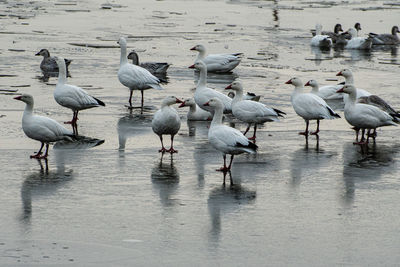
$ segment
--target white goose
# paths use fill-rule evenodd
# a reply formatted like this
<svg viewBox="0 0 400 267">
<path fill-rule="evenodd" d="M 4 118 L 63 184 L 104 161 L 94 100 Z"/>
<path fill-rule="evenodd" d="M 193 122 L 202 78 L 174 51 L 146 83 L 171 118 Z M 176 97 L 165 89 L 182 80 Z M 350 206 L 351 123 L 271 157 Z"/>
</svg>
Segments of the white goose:
<svg viewBox="0 0 400 267">
<path fill-rule="evenodd" d="M 224 106 L 222 102 L 217 98 L 213 98 L 203 105 L 211 107 L 214 111 L 213 119 L 210 126 L 208 134 L 208 140 L 212 146 L 223 154 L 224 166 L 217 170 L 225 172 L 230 171 L 234 155 L 240 154 L 245 152 L 255 154 L 258 147 L 253 143 L 248 140 L 239 130 L 227 126 L 222 124 L 223 110 Z M 231 156 L 230 162 L 228 166 L 226 164 L 226 154 L 230 154 Z"/>
<path fill-rule="evenodd" d="M 142 91 L 153 88 L 160 90 L 164 89 L 159 85 L 161 81 L 147 70 L 139 66 L 128 63 L 127 54 L 127 43 L 125 38 L 121 37 L 118 42 L 120 46 L 121 50 L 120 61 L 120 67 L 118 71 L 118 78 L 121 83 L 122 84 L 130 89 L 129 108 L 132 108 L 132 98 L 133 90 L 141 90 L 141 112 L 143 112 L 143 106 L 144 100 L 143 96 L 144 92 Z"/>
<path fill-rule="evenodd" d="M 189 110 L 187 114 L 187 120 L 190 121 L 204 121 L 211 120 L 213 116 L 212 115 L 211 113 L 200 108 L 196 103 L 193 98 L 188 98 L 184 100 L 179 107 L 180 108 L 189 106 Z"/>
<path fill-rule="evenodd" d="M 322 25 L 321 24 L 317 24 L 316 27 L 316 34 L 311 40 L 311 46 L 324 48 L 328 48 L 332 47 L 333 42 L 330 36 L 321 34 L 322 29 Z"/>
<path fill-rule="evenodd" d="M 100 106 L 105 106 L 104 102 L 94 97 L 89 95 L 86 91 L 79 87 L 72 85 L 67 84 L 67 77 L 65 61 L 62 57 L 55 57 L 57 64 L 59 69 L 58 80 L 54 93 L 54 98 L 57 103 L 64 107 L 71 109 L 73 112 L 73 117 L 71 121 L 66 123 L 71 123 L 75 135 L 78 135 L 77 123 L 78 117 L 78 112 L 81 110 L 87 109 Z"/>
<path fill-rule="evenodd" d="M 296 113 L 304 119 L 306 123 L 306 128 L 304 132 L 298 133 L 307 136 L 308 134 L 308 128 L 310 120 L 317 120 L 317 127 L 316 131 L 311 133 L 315 135 L 319 133 L 319 121 L 323 119 L 329 119 L 340 118 L 340 116 L 330 108 L 328 104 L 320 97 L 312 93 L 304 93 L 304 89 L 302 81 L 299 78 L 295 77 L 286 82 L 286 84 L 294 84 L 295 88 L 291 96 L 292 105 Z"/>
<path fill-rule="evenodd" d="M 179 152 L 173 148 L 173 141 L 174 137 L 178 132 L 180 128 L 181 123 L 179 115 L 177 111 L 170 106 L 176 103 L 182 103 L 182 101 L 177 98 L 173 96 L 168 96 L 162 101 L 161 108 L 154 114 L 152 122 L 152 128 L 153 132 L 159 136 L 161 142 L 162 148 L 158 151 L 163 153 L 165 152 L 174 153 Z M 171 146 L 168 150 L 164 148 L 162 135 L 171 135 Z"/>
<path fill-rule="evenodd" d="M 212 98 L 215 97 L 221 100 L 224 105 L 224 113 L 231 113 L 231 107 L 232 99 L 225 95 L 217 91 L 206 86 L 207 78 L 207 66 L 203 61 L 199 60 L 195 62 L 196 63 L 188 68 L 196 68 L 200 73 L 198 82 L 194 96 L 194 99 L 197 105 L 203 109 L 212 113 L 214 108 L 202 105 L 207 102 Z"/>
<path fill-rule="evenodd" d="M 34 115 L 33 111 L 34 101 L 32 96 L 28 94 L 24 94 L 13 98 L 27 103 L 23 114 L 22 121 L 22 127 L 25 134 L 30 138 L 41 142 L 41 146 L 39 150 L 36 154 L 30 156 L 30 158 L 35 158 L 39 159 L 43 158 L 47 158 L 48 154 L 49 143 L 54 142 L 61 140 L 67 140 L 72 141 L 73 131 L 68 130 L 56 121 L 50 118 L 38 115 Z M 46 150 L 44 155 L 42 157 L 42 150 L 45 143 L 46 145 Z"/>
<path fill-rule="evenodd" d="M 310 80 L 303 86 L 311 86 L 312 88 L 311 94 L 312 93 L 313 93 L 325 100 L 343 99 L 343 94 L 337 93 L 337 89 L 338 90 L 343 86 L 341 85 L 329 85 L 321 87 L 319 87 L 318 82 L 315 80 Z"/>
<path fill-rule="evenodd" d="M 338 92 L 349 94 L 349 99 L 346 101 L 345 106 L 344 113 L 346 121 L 353 126 L 358 129 L 375 129 L 379 127 L 392 125 L 397 126 L 396 122 L 398 122 L 398 120 L 386 112 L 375 106 L 366 104 L 358 103 L 357 100 L 357 92 L 355 87 L 351 84 L 347 84 L 343 86 L 343 88 L 338 90 Z M 368 142 L 369 134 L 366 142 L 363 135 L 360 142 L 356 142 L 356 144 L 364 144 Z"/>
<path fill-rule="evenodd" d="M 354 86 L 354 79 L 352 71 L 349 69 L 343 69 L 337 73 L 336 76 L 343 76 L 345 79 L 345 84 L 353 84 Z M 357 98 L 358 98 L 371 95 L 371 93 L 363 89 L 357 88 Z M 343 98 L 346 103 L 346 99 L 348 98 L 348 95 L 346 93 L 343 97 Z"/>
<path fill-rule="evenodd" d="M 202 60 L 207 66 L 208 71 L 211 72 L 222 72 L 222 73 L 231 71 L 232 70 L 237 66 L 238 66 L 241 60 L 241 57 L 242 53 L 226 54 L 211 54 L 207 56 L 206 55 L 206 49 L 203 45 L 199 44 L 190 49 L 191 50 L 198 51 L 199 53 L 195 61 Z"/>
<path fill-rule="evenodd" d="M 274 121 L 279 121 L 279 116 L 283 118 L 283 114 L 287 114 L 277 109 L 270 108 L 261 103 L 250 100 L 243 100 L 243 88 L 242 84 L 239 80 L 235 80 L 233 83 L 226 87 L 227 90 L 231 89 L 235 91 L 235 96 L 232 102 L 232 113 L 235 117 L 244 122 L 248 123 L 248 127 L 244 133 L 244 136 L 248 132 L 250 128 L 252 123 L 254 123 L 254 132 L 253 136 L 248 139 L 252 140 L 256 140 L 256 134 L 257 124 Z"/>
<path fill-rule="evenodd" d="M 351 38 L 347 43 L 344 48 L 348 49 L 352 49 L 367 50 L 371 49 L 372 45 L 372 39 L 374 38 L 366 37 L 358 37 L 358 34 L 356 30 L 357 29 L 351 28 L 345 33 L 349 33 L 351 36 Z"/>
</svg>

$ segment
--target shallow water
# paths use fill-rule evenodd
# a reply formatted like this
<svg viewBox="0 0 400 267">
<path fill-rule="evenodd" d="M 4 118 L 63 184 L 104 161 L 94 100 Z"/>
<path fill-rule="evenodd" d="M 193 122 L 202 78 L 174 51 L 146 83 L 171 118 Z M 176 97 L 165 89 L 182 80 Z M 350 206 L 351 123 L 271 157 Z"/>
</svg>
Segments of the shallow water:
<svg viewBox="0 0 400 267">
<path fill-rule="evenodd" d="M 104 1 L 0 1 L 0 89 L 34 94 L 36 112 L 62 122 L 70 119 L 72 113 L 54 102 L 53 91 L 58 78 L 51 77 L 44 82 L 39 67 L 41 59 L 33 55 L 44 47 L 51 53 L 71 59 L 69 83 L 79 85 L 106 103 L 106 107 L 80 112 L 79 133 L 97 140 L 75 144 L 58 144 L 51 148 L 48 162 L 28 159 L 40 144 L 25 137 L 21 127 L 23 103 L 12 100 L 13 95 L 0 94 L 0 137 L 2 176 L 0 180 L 0 261 L 1 265 L 64 264 L 116 266 L 139 265 L 153 266 L 224 265 L 315 266 L 319 265 L 394 266 L 399 263 L 399 189 L 399 150 L 398 129 L 391 127 L 379 130 L 376 144 L 365 148 L 353 145 L 354 134 L 344 119 L 322 122 L 319 138 L 312 136 L 307 140 L 296 134 L 306 126 L 290 106 L 291 86 L 283 84 L 296 75 L 304 81 L 315 79 L 322 85 L 343 81 L 334 75 L 342 68 L 352 68 L 357 86 L 380 95 L 395 107 L 399 107 L 398 88 L 400 77 L 398 47 L 375 48 L 370 52 L 313 50 L 309 47 L 310 31 L 317 21 L 329 29 L 340 21 L 345 29 L 357 22 L 361 22 L 363 34 L 370 32 L 388 32 L 398 21 L 399 6 L 388 6 L 386 1 L 365 1 L 336 5 L 305 1 L 143 1 L 112 1 L 110 9 L 102 7 Z M 263 96 L 261 101 L 286 112 L 288 116 L 280 123 L 268 123 L 258 129 L 258 155 L 237 155 L 224 187 L 222 174 L 214 170 L 222 165 L 222 157 L 207 142 L 208 122 L 186 123 L 186 109 L 179 109 L 182 119 L 181 129 L 174 142 L 179 154 L 160 156 L 158 138 L 151 130 L 151 118 L 164 96 L 191 97 L 197 76 L 188 68 L 196 56 L 189 49 L 197 43 L 204 43 L 211 52 L 245 52 L 244 60 L 231 75 L 208 75 L 210 86 L 220 91 L 234 79 L 240 77 L 247 90 Z M 130 114 L 126 108 L 129 92 L 118 82 L 119 50 L 116 42 L 120 35 L 128 36 L 128 48 L 137 50 L 142 61 L 165 61 L 171 63 L 164 91 L 146 90 L 145 95 L 146 112 L 141 116 L 136 109 Z M 243 131 L 245 125 L 229 118 L 228 122 Z M 134 104 L 138 106 L 140 93 L 134 92 Z M 331 102 L 342 116 L 341 106 Z M 377 10 L 362 11 L 372 7 L 385 7 Z M 69 43 L 88 44 L 85 48 Z"/>
</svg>

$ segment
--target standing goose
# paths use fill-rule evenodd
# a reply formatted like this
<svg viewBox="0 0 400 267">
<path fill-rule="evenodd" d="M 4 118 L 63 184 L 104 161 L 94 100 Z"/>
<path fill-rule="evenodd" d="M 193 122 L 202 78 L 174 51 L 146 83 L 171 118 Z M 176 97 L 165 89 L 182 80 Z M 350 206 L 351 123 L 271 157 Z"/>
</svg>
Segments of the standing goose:
<svg viewBox="0 0 400 267">
<path fill-rule="evenodd" d="M 316 34 L 311 40 L 311 46 L 323 48 L 328 48 L 332 47 L 333 42 L 330 36 L 321 34 L 322 26 L 321 24 L 317 24 L 316 27 Z"/>
<path fill-rule="evenodd" d="M 337 73 L 336 76 L 343 76 L 345 79 L 345 84 L 353 84 L 354 86 L 354 77 L 352 71 L 349 69 L 343 69 Z M 357 88 L 357 98 L 358 98 L 371 95 L 371 93 L 363 89 L 361 89 Z M 345 102 L 348 97 L 348 96 L 346 93 L 343 98 Z"/>
<path fill-rule="evenodd" d="M 315 80 L 310 80 L 303 86 L 311 86 L 312 88 L 311 94 L 312 93 L 313 93 L 325 100 L 342 99 L 343 99 L 343 94 L 341 94 L 337 93 L 337 89 L 338 90 L 343 86 L 341 85 L 329 85 L 321 87 L 319 87 L 318 82 Z"/>
<path fill-rule="evenodd" d="M 207 66 L 207 70 L 210 72 L 219 72 L 224 73 L 229 72 L 239 65 L 243 53 L 225 54 L 210 54 L 206 56 L 206 49 L 203 45 L 199 44 L 191 48 L 190 50 L 197 51 L 199 52 L 195 61 L 195 62 L 199 60 L 203 61 Z"/>
<path fill-rule="evenodd" d="M 179 107 L 180 108 L 184 107 L 189 106 L 189 110 L 187 114 L 187 120 L 190 121 L 205 121 L 210 120 L 212 119 L 212 115 L 211 113 L 200 108 L 196 103 L 193 98 L 189 98 L 185 100 L 184 100 Z"/>
<path fill-rule="evenodd" d="M 56 62 L 55 57 L 52 57 L 47 49 L 42 49 L 37 53 L 36 52 L 35 56 L 43 56 L 43 60 L 41 61 L 40 68 L 43 72 L 58 72 L 59 70 L 58 65 Z M 72 61 L 73 60 L 65 59 L 66 68 L 68 68 L 68 67 Z"/>
<path fill-rule="evenodd" d="M 398 26 L 393 26 L 391 32 L 391 34 L 381 34 L 369 33 L 369 36 L 373 38 L 373 44 L 376 45 L 395 45 L 400 43 L 400 40 L 398 36 L 397 37 L 397 33 L 400 33 Z"/>
<path fill-rule="evenodd" d="M 73 132 L 68 130 L 56 121 L 50 118 L 42 116 L 36 115 L 33 114 L 34 101 L 32 96 L 28 94 L 24 94 L 13 98 L 15 99 L 27 103 L 23 114 L 22 121 L 22 127 L 25 134 L 30 138 L 41 142 L 41 146 L 39 150 L 36 154 L 30 156 L 30 158 L 36 158 L 38 159 L 47 158 L 48 154 L 49 143 L 64 140 L 72 141 Z M 42 155 L 42 150 L 45 143 L 46 145 L 46 150 L 44 155 Z"/>
<path fill-rule="evenodd" d="M 219 92 L 206 86 L 207 78 L 207 66 L 203 61 L 199 60 L 194 63 L 196 64 L 190 66 L 189 68 L 196 68 L 200 72 L 199 79 L 194 96 L 194 99 L 197 105 L 203 109 L 212 113 L 214 109 L 208 106 L 204 106 L 204 103 L 208 102 L 211 98 L 215 97 L 221 100 L 224 105 L 224 113 L 231 113 L 231 107 L 232 99 L 226 95 Z"/>
<path fill-rule="evenodd" d="M 284 112 L 274 108 L 270 108 L 261 103 L 250 100 L 243 100 L 243 88 L 242 84 L 239 80 L 235 80 L 233 83 L 226 87 L 227 90 L 231 89 L 235 91 L 235 96 L 232 101 L 232 113 L 235 117 L 244 122 L 248 123 L 248 127 L 244 133 L 244 136 L 248 132 L 250 128 L 252 123 L 254 123 L 254 131 L 253 136 L 248 139 L 251 140 L 256 140 L 256 134 L 257 124 L 274 121 L 279 121 L 279 117 L 283 117 Z"/>
<path fill-rule="evenodd" d="M 216 171 L 221 171 L 226 172 L 230 171 L 234 155 L 240 154 L 245 152 L 253 154 L 256 153 L 258 146 L 251 142 L 238 130 L 227 126 L 222 124 L 223 111 L 224 107 L 223 103 L 217 98 L 213 98 L 208 101 L 204 105 L 211 107 L 214 111 L 213 119 L 210 126 L 208 134 L 208 140 L 212 146 L 223 154 L 224 166 Z M 230 162 L 228 166 L 226 164 L 226 154 L 230 154 L 231 156 Z"/>
<path fill-rule="evenodd" d="M 357 29 L 351 28 L 346 32 L 350 34 L 351 38 L 344 47 L 344 48 L 349 49 L 369 50 L 371 49 L 372 45 L 372 38 L 370 37 L 358 37 L 358 34 L 356 30 Z"/>
<path fill-rule="evenodd" d="M 165 74 L 170 65 L 170 64 L 163 62 L 149 62 L 139 63 L 139 57 L 136 51 L 131 51 L 128 55 L 128 57 L 127 58 L 132 60 L 132 64 L 137 65 L 148 70 L 151 74 L 155 75 L 156 74 Z"/>
<path fill-rule="evenodd" d="M 291 96 L 292 105 L 296 113 L 304 119 L 306 123 L 306 128 L 304 132 L 300 132 L 299 134 L 307 136 L 308 132 L 309 120 L 317 120 L 317 127 L 316 131 L 310 134 L 317 135 L 319 132 L 319 121 L 323 119 L 330 119 L 341 118 L 338 114 L 332 110 L 324 100 L 318 96 L 312 93 L 305 93 L 302 81 L 299 78 L 295 77 L 286 82 L 286 84 L 291 84 L 295 86 L 295 88 Z"/>
<path fill-rule="evenodd" d="M 168 96 L 162 101 L 161 108 L 154 114 L 152 122 L 152 128 L 153 132 L 159 136 L 161 142 L 162 148 L 158 151 L 163 153 L 165 152 L 174 153 L 179 152 L 173 148 L 173 141 L 174 137 L 178 132 L 180 128 L 181 123 L 180 118 L 178 113 L 171 105 L 178 103 L 182 103 L 182 101 L 177 98 L 173 96 Z M 168 150 L 164 147 L 163 143 L 163 139 L 162 135 L 171 135 L 171 146 Z"/>
<path fill-rule="evenodd" d="M 58 104 L 67 108 L 71 109 L 73 112 L 73 117 L 71 121 L 66 123 L 71 123 L 75 135 L 78 135 L 77 123 L 78 117 L 78 111 L 100 106 L 105 106 L 104 102 L 94 97 L 89 95 L 86 91 L 79 87 L 74 85 L 70 85 L 65 82 L 67 82 L 66 67 L 64 59 L 60 57 L 54 57 L 57 63 L 59 68 L 59 72 L 58 81 L 54 93 L 54 98 Z"/>
<path fill-rule="evenodd" d="M 163 89 L 159 84 L 161 81 L 147 70 L 139 66 L 128 63 L 127 54 L 127 43 L 125 38 L 121 37 L 118 42 L 120 46 L 121 50 L 120 61 L 120 67 L 118 71 L 118 79 L 122 84 L 130 89 L 129 108 L 133 108 L 132 105 L 132 98 L 133 90 L 141 90 L 141 113 L 143 113 L 143 107 L 144 99 L 143 95 L 145 90 L 153 88 L 156 89 L 161 90 Z"/>
<path fill-rule="evenodd" d="M 374 130 L 379 127 L 392 125 L 397 126 L 396 121 L 397 123 L 400 121 L 386 112 L 375 106 L 361 103 L 357 103 L 357 92 L 355 87 L 351 84 L 347 84 L 343 86 L 343 88 L 338 90 L 339 93 L 344 93 L 349 94 L 349 98 L 346 102 L 344 112 L 346 121 L 350 124 L 355 128 L 360 129 L 368 129 L 368 131 L 372 129 Z M 368 142 L 369 134 L 366 142 L 363 135 L 360 142 L 356 142 L 356 144 L 364 144 Z"/>
</svg>

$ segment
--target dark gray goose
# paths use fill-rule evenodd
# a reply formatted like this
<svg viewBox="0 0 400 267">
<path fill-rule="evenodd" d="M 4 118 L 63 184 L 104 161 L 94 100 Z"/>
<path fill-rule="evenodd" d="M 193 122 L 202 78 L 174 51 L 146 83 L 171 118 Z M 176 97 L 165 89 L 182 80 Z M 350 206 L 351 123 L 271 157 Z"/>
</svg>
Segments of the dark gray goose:
<svg viewBox="0 0 400 267">
<path fill-rule="evenodd" d="M 170 65 L 171 64 L 169 64 L 165 62 L 158 63 L 160 62 L 151 62 L 139 63 L 139 57 L 136 51 L 131 51 L 128 56 L 127 58 L 132 60 L 132 64 L 137 65 L 148 70 L 150 73 L 155 74 L 165 74 Z"/>
<path fill-rule="evenodd" d="M 47 49 L 41 49 L 37 54 L 36 52 L 35 56 L 43 56 L 43 59 L 40 65 L 40 69 L 44 72 L 58 72 L 59 70 L 58 66 L 54 57 L 52 57 Z M 72 60 L 66 59 L 65 60 L 64 58 L 67 69 Z"/>
<path fill-rule="evenodd" d="M 397 37 L 397 33 L 400 33 L 398 26 L 393 26 L 391 32 L 391 34 L 383 34 L 369 33 L 369 36 L 373 38 L 373 45 L 395 45 L 400 43 L 400 40 L 398 36 Z"/>
<path fill-rule="evenodd" d="M 343 32 L 342 25 L 338 23 L 334 27 L 334 31 L 323 31 L 322 30 L 321 35 L 327 35 L 332 39 L 333 43 L 336 43 L 336 41 L 341 32 Z M 316 34 L 316 30 L 311 30 L 313 36 L 317 35 Z"/>
</svg>

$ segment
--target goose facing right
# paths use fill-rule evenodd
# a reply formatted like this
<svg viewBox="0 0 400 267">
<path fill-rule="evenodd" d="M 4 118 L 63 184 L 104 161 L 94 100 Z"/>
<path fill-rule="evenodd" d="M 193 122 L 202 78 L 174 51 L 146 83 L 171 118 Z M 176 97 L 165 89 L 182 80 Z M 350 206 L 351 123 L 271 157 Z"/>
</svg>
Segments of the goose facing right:
<svg viewBox="0 0 400 267">
<path fill-rule="evenodd" d="M 306 128 L 304 132 L 298 133 L 302 135 L 308 136 L 308 128 L 310 120 L 317 120 L 317 127 L 316 131 L 310 134 L 317 135 L 319 132 L 319 124 L 320 120 L 325 119 L 331 119 L 340 118 L 340 116 L 335 112 L 329 106 L 323 99 L 316 95 L 312 93 L 305 93 L 302 81 L 299 78 L 295 77 L 286 82 L 286 84 L 291 84 L 295 87 L 293 92 L 291 98 L 292 105 L 296 113 L 305 120 L 306 124 Z"/>
<path fill-rule="evenodd" d="M 213 118 L 209 130 L 208 135 L 208 139 L 210 143 L 214 148 L 222 153 L 224 161 L 224 166 L 217 170 L 225 173 L 230 171 L 232 164 L 234 156 L 245 152 L 253 154 L 256 153 L 258 146 L 251 142 L 238 130 L 228 126 L 222 124 L 223 111 L 224 107 L 223 103 L 217 98 L 212 98 L 207 102 L 203 104 L 210 107 L 214 110 Z M 226 164 L 226 155 L 230 153 L 231 157 L 230 162 L 228 166 Z"/>
<path fill-rule="evenodd" d="M 127 42 L 124 37 L 120 37 L 118 43 L 120 46 L 121 51 L 120 60 L 120 67 L 118 71 L 118 78 L 121 83 L 125 86 L 129 88 L 130 92 L 129 103 L 129 108 L 133 109 L 132 102 L 132 98 L 133 90 L 141 90 L 141 113 L 143 113 L 144 95 L 143 91 L 152 88 L 160 90 L 164 89 L 160 85 L 161 81 L 147 70 L 139 66 L 128 63 L 127 54 Z"/>
<path fill-rule="evenodd" d="M 373 44 L 376 45 L 395 45 L 400 43 L 400 40 L 398 36 L 397 37 L 397 33 L 400 33 L 398 26 L 393 26 L 391 30 L 391 34 L 381 34 L 369 33 L 369 36 L 373 38 Z"/>
<path fill-rule="evenodd" d="M 30 156 L 30 158 L 36 158 L 38 159 L 47 158 L 48 154 L 49 143 L 64 140 L 72 141 L 71 137 L 75 134 L 72 131 L 68 130 L 56 121 L 50 118 L 42 116 L 35 115 L 33 111 L 34 104 L 34 100 L 32 96 L 28 94 L 24 94 L 20 96 L 14 97 L 14 99 L 27 103 L 23 114 L 22 121 L 22 127 L 25 134 L 30 138 L 41 142 L 41 146 L 39 150 L 36 154 Z M 46 143 L 46 150 L 44 155 L 42 155 L 42 150 Z"/>
<path fill-rule="evenodd" d="M 358 37 L 358 33 L 357 33 L 356 29 L 352 28 L 348 28 L 350 29 L 345 33 L 349 33 L 351 37 L 351 38 L 344 47 L 344 48 L 349 49 L 368 50 L 370 50 L 372 46 L 372 38 L 370 37 Z"/>
</svg>

